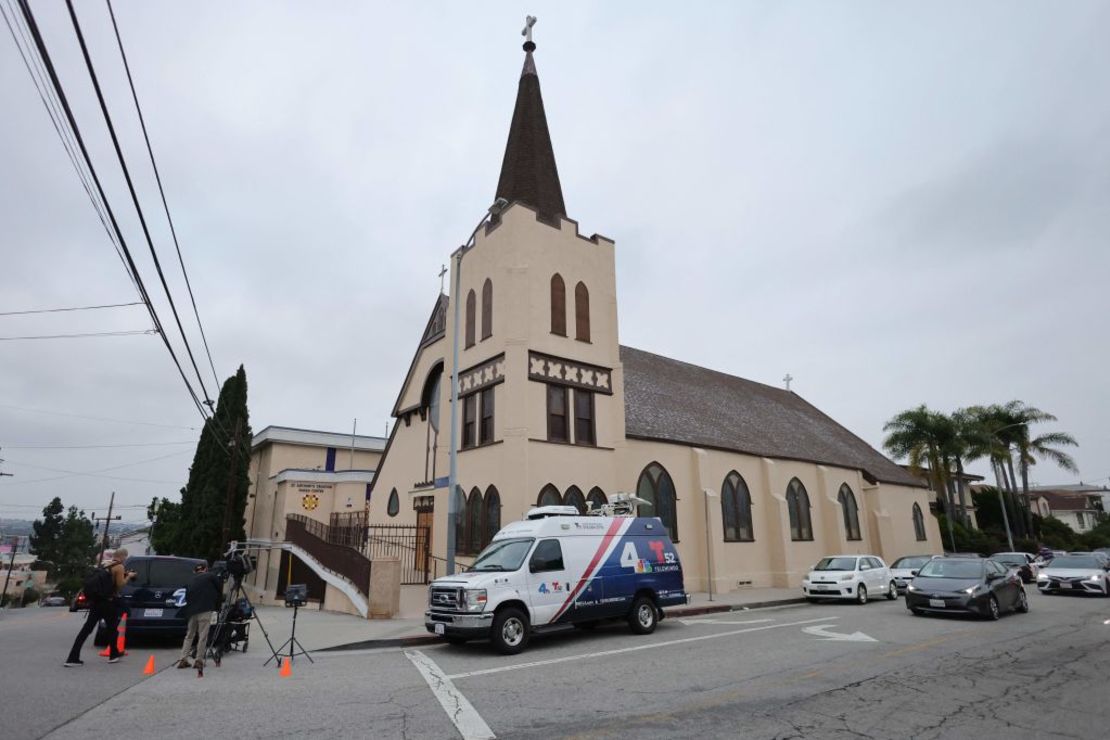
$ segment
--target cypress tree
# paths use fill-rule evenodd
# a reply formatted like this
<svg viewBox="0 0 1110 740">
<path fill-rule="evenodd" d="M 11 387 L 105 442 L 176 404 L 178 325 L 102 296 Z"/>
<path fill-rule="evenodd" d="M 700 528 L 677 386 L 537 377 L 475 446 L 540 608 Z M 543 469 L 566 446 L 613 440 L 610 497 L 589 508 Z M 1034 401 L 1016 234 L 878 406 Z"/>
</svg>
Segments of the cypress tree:
<svg viewBox="0 0 1110 740">
<path fill-rule="evenodd" d="M 222 536 L 228 497 L 228 479 L 232 478 L 232 488 L 229 539 L 244 539 L 243 519 L 247 498 L 251 432 L 247 402 L 247 382 L 244 368 L 240 366 L 236 374 L 227 379 L 221 389 L 215 412 L 204 424 L 189 473 L 188 483 L 181 491 L 180 505 L 164 501 L 159 513 L 153 545 L 159 553 L 204 558 L 213 561 L 221 558 L 227 546 Z M 239 428 L 237 451 L 233 442 L 237 423 Z"/>
<path fill-rule="evenodd" d="M 30 550 L 40 561 L 48 563 L 48 574 L 52 578 L 56 575 L 60 560 L 60 545 L 63 533 L 64 521 L 63 514 L 65 510 L 59 497 L 54 497 L 50 503 L 43 509 L 43 518 L 33 522 L 30 538 Z"/>
</svg>

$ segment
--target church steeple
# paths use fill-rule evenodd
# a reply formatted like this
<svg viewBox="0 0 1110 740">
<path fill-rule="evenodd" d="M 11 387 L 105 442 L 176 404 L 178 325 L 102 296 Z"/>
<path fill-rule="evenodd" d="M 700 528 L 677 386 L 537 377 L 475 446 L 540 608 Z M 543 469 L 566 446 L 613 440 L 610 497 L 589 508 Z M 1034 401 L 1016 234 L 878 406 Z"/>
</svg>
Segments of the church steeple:
<svg viewBox="0 0 1110 740">
<path fill-rule="evenodd" d="M 550 221 L 566 215 L 563 198 L 533 55 L 536 46 L 531 37 L 531 27 L 535 19 L 530 17 L 523 33 L 527 39 L 523 47 L 526 54 L 496 194 L 510 202 L 519 201 L 537 210 L 540 216 Z"/>
</svg>

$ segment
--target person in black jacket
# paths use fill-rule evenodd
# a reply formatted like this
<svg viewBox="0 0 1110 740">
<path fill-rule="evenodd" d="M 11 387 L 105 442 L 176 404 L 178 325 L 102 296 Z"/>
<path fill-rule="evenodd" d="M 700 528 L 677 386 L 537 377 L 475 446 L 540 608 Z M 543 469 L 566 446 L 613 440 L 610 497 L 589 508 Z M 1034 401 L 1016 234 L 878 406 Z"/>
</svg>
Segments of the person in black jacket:
<svg viewBox="0 0 1110 740">
<path fill-rule="evenodd" d="M 222 594 L 222 583 L 216 575 L 209 572 L 206 563 L 195 565 L 193 580 L 187 588 L 186 605 L 183 611 L 188 620 L 187 631 L 177 667 L 182 669 L 191 667 L 190 658 L 196 656 L 195 667 L 202 670 L 204 663 L 204 652 L 213 612 L 218 610 Z"/>
</svg>

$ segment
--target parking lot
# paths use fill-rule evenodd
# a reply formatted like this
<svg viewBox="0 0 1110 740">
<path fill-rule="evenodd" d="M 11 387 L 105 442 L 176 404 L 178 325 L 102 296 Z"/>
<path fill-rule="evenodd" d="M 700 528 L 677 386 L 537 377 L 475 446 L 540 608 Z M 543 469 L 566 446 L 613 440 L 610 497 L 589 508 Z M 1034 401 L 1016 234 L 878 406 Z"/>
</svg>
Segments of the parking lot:
<svg viewBox="0 0 1110 740">
<path fill-rule="evenodd" d="M 156 713 L 162 737 L 226 734 L 243 737 L 319 735 L 342 738 L 356 733 L 373 737 L 731 737 L 1018 738 L 1103 738 L 1110 719 L 1110 599 L 1041 595 L 1030 588 L 1031 613 L 1004 616 L 999 622 L 911 616 L 901 601 L 804 605 L 664 621 L 654 635 L 637 638 L 620 625 L 537 638 L 524 654 L 502 657 L 480 642 L 460 647 L 437 645 L 417 649 L 317 653 L 315 665 L 298 660 L 289 679 L 261 666 L 261 655 L 234 656 L 199 681 L 192 671 L 164 670 L 66 724 L 49 737 L 149 737 L 151 713 Z M 100 665 L 83 668 L 90 675 L 108 668 Z"/>
</svg>

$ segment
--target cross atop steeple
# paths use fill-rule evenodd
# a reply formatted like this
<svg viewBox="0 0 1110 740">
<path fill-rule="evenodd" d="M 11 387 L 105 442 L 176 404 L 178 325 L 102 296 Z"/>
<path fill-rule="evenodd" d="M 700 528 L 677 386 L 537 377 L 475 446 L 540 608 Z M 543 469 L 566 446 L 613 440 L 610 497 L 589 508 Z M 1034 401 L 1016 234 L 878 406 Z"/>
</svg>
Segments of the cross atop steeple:
<svg viewBox="0 0 1110 740">
<path fill-rule="evenodd" d="M 531 51 L 535 49 L 535 45 L 532 36 L 532 29 L 538 19 L 535 16 L 527 15 L 525 26 L 521 33 L 526 39 L 524 47 L 526 51 Z M 531 49 L 527 48 L 531 45 Z"/>
<path fill-rule="evenodd" d="M 788 373 L 784 376 L 783 380 L 785 384 L 785 390 L 789 391 L 791 390 L 790 385 L 794 378 Z"/>
</svg>

